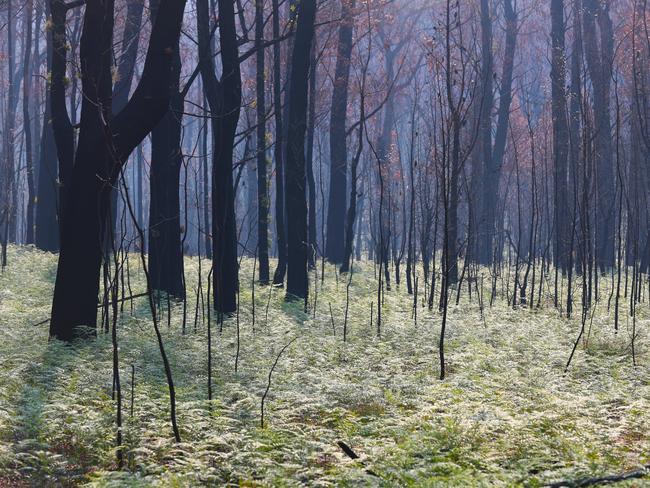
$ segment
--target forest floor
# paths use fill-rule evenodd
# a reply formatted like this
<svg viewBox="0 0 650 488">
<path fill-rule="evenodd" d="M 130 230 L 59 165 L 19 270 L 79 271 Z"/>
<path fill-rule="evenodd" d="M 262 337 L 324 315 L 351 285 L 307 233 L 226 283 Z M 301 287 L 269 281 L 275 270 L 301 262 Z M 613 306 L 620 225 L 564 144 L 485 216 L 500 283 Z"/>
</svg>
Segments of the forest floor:
<svg viewBox="0 0 650 488">
<path fill-rule="evenodd" d="M 447 378 L 440 382 L 437 352 L 441 315 L 419 307 L 417 325 L 412 316 L 412 300 L 403 286 L 385 294 L 380 337 L 370 319 L 370 303 L 377 298 L 372 263 L 356 264 L 350 291 L 347 343 L 342 340 L 347 285 L 329 265 L 324 287 L 318 286 L 316 313 L 304 313 L 301 304 L 283 302 L 284 291 L 255 286 L 255 328 L 251 295 L 252 260 L 243 260 L 238 367 L 236 372 L 237 320 L 230 317 L 221 328 L 213 322 L 213 401 L 207 401 L 207 325 L 195 312 L 198 259 L 187 259 L 188 300 L 186 334 L 181 333 L 183 305 L 172 304 L 170 318 L 164 301 L 161 328 L 176 387 L 181 442 L 175 444 L 169 422 L 168 389 L 146 299 L 125 302 L 118 328 L 121 382 L 123 399 L 125 468 L 118 470 L 115 459 L 115 405 L 112 394 L 112 350 L 110 334 L 100 334 L 96 340 L 69 348 L 48 340 L 48 325 L 33 325 L 48 318 L 56 264 L 55 256 L 30 249 L 10 247 L 9 266 L 0 276 L 0 486 L 257 486 L 362 486 L 538 486 L 561 480 L 622 473 L 650 463 L 650 318 L 647 302 L 638 308 L 636 351 L 637 367 L 633 367 L 630 349 L 631 322 L 622 311 L 621 330 L 615 336 L 612 313 L 601 303 L 566 375 L 563 370 L 580 326 L 580 319 L 565 320 L 547 302 L 542 310 L 513 310 L 500 298 L 481 315 L 476 300 L 451 306 L 446 340 Z M 144 276 L 136 255 L 130 261 L 132 293 L 144 292 Z M 277 362 L 265 406 L 265 426 L 260 427 L 260 401 L 267 387 L 269 372 L 281 349 L 295 338 Z M 338 447 L 342 440 L 361 457 L 353 461 Z M 626 486 L 650 486 L 650 478 L 626 482 Z"/>
</svg>

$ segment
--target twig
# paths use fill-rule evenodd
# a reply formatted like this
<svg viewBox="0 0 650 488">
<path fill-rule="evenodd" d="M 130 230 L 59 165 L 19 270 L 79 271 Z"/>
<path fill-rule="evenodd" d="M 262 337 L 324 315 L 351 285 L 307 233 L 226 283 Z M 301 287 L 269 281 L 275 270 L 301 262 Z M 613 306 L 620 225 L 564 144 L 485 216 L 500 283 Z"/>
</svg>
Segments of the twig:
<svg viewBox="0 0 650 488">
<path fill-rule="evenodd" d="M 359 463 L 364 467 L 367 474 L 377 477 L 380 476 L 368 468 L 366 466 L 365 462 L 360 459 L 359 455 L 354 452 L 351 447 L 344 442 L 339 440 L 337 444 L 346 455 L 350 458 L 354 460 L 358 460 Z"/>
<path fill-rule="evenodd" d="M 269 372 L 267 386 L 261 400 L 261 413 L 260 424 L 261 428 L 264 428 L 264 407 L 265 401 L 270 389 L 271 385 L 272 374 L 276 367 L 283 352 L 294 342 L 298 339 L 298 335 L 290 341 L 281 349 L 274 362 Z"/>
<path fill-rule="evenodd" d="M 107 307 L 116 303 L 120 303 L 138 298 L 149 296 L 147 292 L 125 297 L 120 299 L 106 303 Z M 51 320 L 51 316 L 39 322 L 31 325 L 35 327 L 46 324 Z M 105 305 L 103 302 L 102 303 L 98 303 L 97 308 L 100 308 Z"/>
<path fill-rule="evenodd" d="M 329 308 L 331 323 L 334 337 L 335 335 L 336 337 L 336 330 L 333 315 L 332 309 L 331 302 L 329 302 Z"/>
</svg>

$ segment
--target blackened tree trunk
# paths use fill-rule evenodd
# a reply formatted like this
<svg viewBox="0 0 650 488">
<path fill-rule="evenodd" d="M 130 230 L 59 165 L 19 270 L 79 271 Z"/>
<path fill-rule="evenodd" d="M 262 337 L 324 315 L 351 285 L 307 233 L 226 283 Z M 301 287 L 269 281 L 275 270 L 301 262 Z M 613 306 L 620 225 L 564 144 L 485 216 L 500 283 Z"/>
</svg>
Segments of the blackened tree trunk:
<svg viewBox="0 0 650 488">
<path fill-rule="evenodd" d="M 564 272 L 567 272 L 569 233 L 567 206 L 568 202 L 567 193 L 567 165 L 569 133 L 565 87 L 565 74 L 566 68 L 564 6 L 562 0 L 551 0 L 551 39 L 552 45 L 551 76 L 553 132 L 554 172 L 555 191 L 554 196 L 555 246 L 555 265 Z"/>
<path fill-rule="evenodd" d="M 407 248 L 406 276 L 407 282 L 407 290 L 408 294 L 413 294 L 414 290 L 413 288 L 416 280 L 415 265 L 415 244 L 414 240 L 416 213 L 416 198 L 415 171 L 417 167 L 416 154 L 416 147 L 418 135 L 418 129 L 416 123 L 416 114 L 418 106 L 419 96 L 418 86 L 416 84 L 410 123 L 411 133 L 410 138 L 409 161 L 409 193 L 408 232 L 405 237 Z"/>
<path fill-rule="evenodd" d="M 583 7 L 584 48 L 587 65 L 593 88 L 594 128 L 595 132 L 593 136 L 595 153 L 596 179 L 596 209 L 597 223 L 595 231 L 596 237 L 596 264 L 602 271 L 614 265 L 615 214 L 614 209 L 614 166 L 612 162 L 611 125 L 610 103 L 611 73 L 613 58 L 613 30 L 609 12 L 609 0 L 602 2 L 598 0 L 584 0 Z M 598 36 L 596 27 L 598 23 Z"/>
<path fill-rule="evenodd" d="M 127 4 L 127 12 L 122 39 L 121 50 L 121 55 L 117 69 L 117 80 L 113 88 L 113 113 L 117 113 L 122 110 L 127 103 L 133 79 L 139 44 L 141 27 L 142 23 L 144 6 L 144 0 L 129 0 Z M 159 0 L 156 2 L 151 2 L 151 9 L 157 11 Z M 154 16 L 152 11 L 152 21 Z"/>
<path fill-rule="evenodd" d="M 58 173 L 56 148 L 52 126 L 52 120 L 50 106 L 49 89 L 45 99 L 45 107 L 39 154 L 39 168 L 37 182 L 37 197 L 35 227 L 35 243 L 36 247 L 45 251 L 56 252 L 59 248 L 59 238 L 58 213 L 59 206 L 58 195 Z"/>
<path fill-rule="evenodd" d="M 234 6 L 232 0 L 222 0 L 218 1 L 221 58 L 223 71 L 221 80 L 217 80 L 210 43 L 209 20 L 207 0 L 198 0 L 197 22 L 199 42 L 201 74 L 212 119 L 212 149 L 213 160 L 212 183 L 212 243 L 214 308 L 222 313 L 230 313 L 236 311 L 236 297 L 238 282 L 237 241 L 233 181 L 233 152 L 235 135 L 241 108 L 241 79 L 238 52 Z"/>
<path fill-rule="evenodd" d="M 257 103 L 256 107 L 257 121 L 256 137 L 257 163 L 257 202 L 258 206 L 257 233 L 257 251 L 259 263 L 259 280 L 261 284 L 268 284 L 269 280 L 268 220 L 269 208 L 269 198 L 267 172 L 266 143 L 266 114 L 265 91 L 265 51 L 263 46 L 264 28 L 264 0 L 256 0 L 255 7 L 255 36 L 256 58 L 256 93 Z"/>
<path fill-rule="evenodd" d="M 307 250 L 307 214 L 305 160 L 305 135 L 306 131 L 308 83 L 311 50 L 314 33 L 314 25 L 316 10 L 316 0 L 302 0 L 298 7 L 298 21 L 292 58 L 291 81 L 290 90 L 287 149 L 286 180 L 288 248 L 287 277 L 287 298 L 301 298 L 306 300 L 308 295 Z"/>
<path fill-rule="evenodd" d="M 111 94 L 112 90 L 111 61 L 113 25 L 113 1 L 87 2 L 80 50 L 83 96 L 78 143 L 63 210 L 61 248 L 55 286 L 50 327 L 50 336 L 68 341 L 84 335 L 81 326 L 96 327 L 96 319 L 103 232 L 110 203 L 110 192 L 128 156 L 163 117 L 169 106 L 174 47 L 177 46 L 185 4 L 184 0 L 162 0 L 151 35 L 145 64 L 139 85 L 125 108 L 111 119 Z M 57 146 L 68 146 L 71 142 L 57 135 Z"/>
<path fill-rule="evenodd" d="M 144 0 L 129 0 L 127 4 L 127 12 L 121 46 L 121 54 L 117 68 L 117 80 L 113 88 L 112 111 L 116 113 L 123 109 L 127 102 L 134 74 L 144 7 Z M 115 185 L 111 197 L 111 210 L 109 216 L 108 231 L 105 236 L 105 252 L 108 253 L 111 248 L 109 239 L 115 239 L 120 233 L 118 222 L 118 205 L 119 185 Z M 154 18 L 158 8 L 159 0 L 152 0 L 150 4 L 151 17 Z"/>
<path fill-rule="evenodd" d="M 52 17 L 52 27 L 47 30 L 46 45 L 46 51 L 48 72 L 52 74 L 48 88 L 45 95 L 45 107 L 41 134 L 39 154 L 39 168 L 37 182 L 37 195 L 35 241 L 36 248 L 52 252 L 59 251 L 59 227 L 58 222 L 59 210 L 58 161 L 53 129 L 53 120 L 51 106 L 51 99 L 52 83 L 54 75 L 53 65 L 54 59 L 53 47 L 54 41 L 54 32 L 56 28 L 56 18 Z M 46 14 L 51 15 L 50 2 L 45 4 Z"/>
<path fill-rule="evenodd" d="M 178 44 L 174 50 L 174 57 L 172 67 L 171 86 L 172 94 L 168 111 L 152 132 L 151 147 L 149 227 L 148 239 L 150 286 L 153 290 L 163 291 L 178 298 L 183 298 L 185 294 L 183 275 L 183 259 L 180 218 L 181 212 L 179 192 L 182 161 L 181 139 L 182 131 L 182 116 L 184 101 L 180 89 L 180 80 L 181 62 Z M 159 0 L 150 2 L 154 20 L 159 8 Z M 130 58 L 126 58 L 121 65 L 130 64 Z"/>
<path fill-rule="evenodd" d="M 461 127 L 460 114 L 454 109 L 451 122 L 452 134 L 449 175 L 448 202 L 447 211 L 445 215 L 445 226 L 447 234 L 445 240 L 445 272 L 446 286 L 457 283 L 458 279 L 458 261 L 459 257 L 458 240 L 458 209 L 460 197 L 459 178 L 462 170 L 461 155 L 461 143 L 460 139 L 461 131 Z"/>
<path fill-rule="evenodd" d="M 384 193 L 379 200 L 378 219 L 379 232 L 378 251 L 377 256 L 382 265 L 386 290 L 391 291 L 390 278 L 389 256 L 390 242 L 390 208 L 389 208 L 391 184 L 383 185 L 384 180 L 390 182 L 391 170 L 390 151 L 393 140 L 393 132 L 395 120 L 395 110 L 394 97 L 389 97 L 386 103 L 386 107 L 384 112 L 381 131 L 377 143 L 378 167 L 378 177 L 382 183 L 381 188 Z M 385 46 L 385 67 L 387 80 L 395 80 L 395 61 L 404 44 L 399 44 L 392 49 L 386 41 Z"/>
<path fill-rule="evenodd" d="M 152 289 L 165 292 L 181 299 L 185 293 L 183 281 L 183 256 L 181 242 L 181 212 L 179 191 L 180 185 L 180 172 L 182 164 L 181 141 L 183 101 L 182 96 L 179 92 L 180 58 L 176 49 L 173 71 L 173 94 L 171 100 L 169 110 L 152 132 L 150 179 L 150 193 L 148 249 L 149 269 Z"/>
<path fill-rule="evenodd" d="M 49 10 L 52 25 L 48 37 L 48 62 L 50 69 L 50 83 L 47 95 L 41 154 L 41 168 L 39 180 L 39 203 L 37 217 L 37 227 L 36 242 L 38 247 L 53 251 L 58 250 L 65 212 L 66 196 L 74 159 L 74 136 L 72 124 L 66 106 L 65 87 L 68 44 L 66 37 L 66 16 L 69 9 L 61 0 L 49 0 Z M 51 153 L 55 149 L 56 157 Z M 58 158 L 58 169 L 56 164 Z"/>
<path fill-rule="evenodd" d="M 15 124 L 18 95 L 17 79 L 15 72 L 16 18 L 13 0 L 8 0 L 6 4 L 7 12 L 7 37 L 6 52 L 7 58 L 6 62 L 7 68 L 7 95 L 2 142 L 3 146 L 1 151 L 2 157 L 2 181 L 0 191 L 0 232 L 2 236 L 2 267 L 6 266 L 7 246 L 8 241 L 15 241 L 15 218 L 16 212 L 15 205 L 16 199 L 15 138 Z"/>
<path fill-rule="evenodd" d="M 143 181 L 144 165 L 144 157 L 142 144 L 137 149 L 135 176 L 135 189 L 134 191 L 136 196 L 135 215 L 137 224 L 143 231 L 143 236 L 145 236 L 148 230 L 145 227 L 144 218 L 145 198 L 143 189 L 144 189 Z M 144 242 L 140 244 L 146 253 L 146 245 Z"/>
<path fill-rule="evenodd" d="M 66 68 L 68 45 L 66 37 L 66 16 L 68 9 L 62 0 L 50 0 L 50 4 L 52 23 L 52 39 L 53 45 L 50 94 L 52 125 L 56 142 L 57 154 L 59 162 L 59 184 L 61 188 L 59 198 L 61 207 L 60 214 L 60 222 L 64 217 L 66 200 L 66 193 L 72 171 L 74 159 L 74 138 L 73 129 L 66 106 L 65 88 L 66 84 Z"/>
<path fill-rule="evenodd" d="M 571 59 L 571 79 L 569 91 L 569 122 L 570 146 L 569 153 L 570 157 L 569 174 L 570 189 L 572 196 L 570 207 L 572 216 L 571 239 L 572 247 L 569 251 L 570 264 L 574 262 L 573 251 L 576 250 L 575 262 L 579 264 L 583 262 L 581 254 L 583 245 L 575 246 L 575 238 L 583 239 L 586 237 L 579 234 L 580 226 L 579 222 L 580 216 L 578 201 L 579 196 L 580 178 L 579 172 L 581 156 L 581 133 L 582 89 L 581 85 L 583 48 L 582 43 L 582 25 L 581 18 L 582 4 L 581 0 L 573 0 L 573 41 Z"/>
<path fill-rule="evenodd" d="M 35 190 L 35 211 L 37 207 L 38 182 L 40 163 L 40 152 L 42 133 L 42 123 L 43 112 L 47 110 L 47 104 L 43 103 L 49 90 L 41 90 L 41 80 L 33 80 L 33 92 L 31 98 L 33 146 L 33 156 L 35 164 L 34 168 Z M 42 20 L 46 9 L 49 9 L 46 2 L 36 2 L 33 28 L 33 54 L 31 57 L 32 63 L 31 74 L 40 72 L 44 57 L 47 64 L 48 56 L 48 47 L 47 34 L 45 37 L 45 43 L 44 50 L 41 50 L 42 24 Z"/>
<path fill-rule="evenodd" d="M 78 326 L 94 327 L 96 323 L 97 298 L 99 290 L 99 274 L 103 228 L 108 210 L 107 206 L 113 171 L 117 165 L 113 163 L 110 136 L 111 106 L 110 102 L 112 89 L 110 52 L 113 29 L 113 2 L 109 1 L 90 3 L 86 9 L 80 48 L 80 57 L 83 97 L 81 116 L 81 126 L 75 159 L 79 164 L 74 164 L 66 181 L 67 189 L 63 198 L 62 245 L 57 272 L 50 328 L 50 335 L 63 340 L 70 340 L 84 333 Z M 54 87 L 64 90 L 63 79 L 52 82 L 53 115 L 66 112 L 65 107 L 58 108 L 57 103 L 65 103 L 64 93 L 54 93 Z M 56 122 L 54 126 L 60 161 L 69 162 L 61 156 L 61 148 L 73 149 L 74 139 L 60 136 Z M 71 296 L 70 289 L 84 282 L 85 288 L 77 290 L 76 297 Z M 52 5 L 53 16 L 59 6 Z M 58 24 L 65 26 L 64 21 Z"/>
<path fill-rule="evenodd" d="M 226 313 L 234 312 L 237 308 L 238 273 L 236 227 L 232 168 L 234 143 L 241 105 L 241 80 L 234 7 L 232 0 L 218 0 L 221 57 L 223 73 L 221 82 L 222 100 L 218 123 L 219 131 L 214 149 L 215 159 L 212 182 L 213 186 L 212 200 L 213 208 L 213 260 L 215 267 L 213 274 L 213 288 L 215 310 Z"/>
<path fill-rule="evenodd" d="M 483 193 L 474 195 L 475 208 L 474 217 L 480 219 L 478 223 L 479 234 L 477 238 L 479 243 L 477 250 L 477 259 L 480 264 L 491 265 L 495 255 L 500 258 L 500 254 L 495 253 L 494 238 L 497 230 L 496 221 L 499 188 L 508 132 L 512 89 L 513 73 L 517 34 L 517 14 L 512 5 L 512 0 L 504 0 L 504 15 L 506 23 L 506 35 L 500 88 L 497 126 L 491 153 L 487 153 L 487 142 L 491 140 L 491 123 L 489 119 L 493 107 L 492 84 L 494 73 L 491 50 L 492 27 L 487 2 L 481 2 L 481 18 L 482 28 L 486 30 L 482 35 L 482 53 L 484 65 L 482 75 L 484 85 L 481 106 L 481 146 L 484 162 L 480 185 Z"/>
<path fill-rule="evenodd" d="M 285 221 L 285 189 L 284 166 L 284 152 L 282 104 L 281 54 L 280 44 L 276 42 L 273 49 L 274 64 L 273 69 L 273 84 L 275 131 L 275 141 L 274 150 L 276 193 L 275 206 L 276 234 L 278 249 L 278 261 L 273 280 L 274 285 L 282 285 L 286 274 L 287 258 L 287 241 Z M 273 39 L 280 39 L 280 23 L 279 0 L 272 0 L 273 16 Z"/>
<path fill-rule="evenodd" d="M 309 82 L 309 103 L 306 158 L 306 168 L 308 188 L 308 251 L 309 249 L 308 260 L 309 268 L 313 269 L 316 264 L 317 234 L 316 224 L 316 186 L 313 168 L 314 150 L 314 141 L 316 126 L 316 99 L 317 95 L 316 86 L 316 42 L 314 41 L 311 52 Z"/>
<path fill-rule="evenodd" d="M 361 124 L 358 130 L 358 143 L 356 152 L 352 161 L 351 168 L 350 197 L 346 220 L 345 241 L 344 256 L 343 261 L 340 267 L 340 272 L 344 273 L 349 271 L 351 266 L 350 262 L 352 255 L 352 250 L 354 235 L 354 226 L 356 218 L 357 208 L 357 191 L 358 167 L 363 149 L 363 137 L 365 126 L 365 109 L 362 95 L 360 115 Z"/>
<path fill-rule="evenodd" d="M 358 167 L 363 151 L 363 142 L 364 138 L 366 117 L 365 106 L 365 90 L 370 53 L 369 51 L 366 63 L 362 71 L 362 80 L 359 89 L 359 114 L 360 114 L 358 131 L 357 148 L 351 163 L 350 197 L 346 217 L 345 242 L 343 262 L 341 263 L 340 272 L 345 273 L 351 269 L 351 263 L 353 247 L 355 221 L 358 220 L 357 227 L 359 236 L 363 211 L 362 204 L 357 209 L 358 203 L 358 196 L 357 192 L 358 182 Z M 357 237 L 357 255 L 359 258 L 361 245 L 360 236 Z M 357 220 L 357 212 L 360 216 Z"/>
<path fill-rule="evenodd" d="M 352 14 L 355 4 L 355 0 L 342 0 L 341 19 L 338 36 L 338 48 L 332 96 L 330 123 L 330 178 L 327 221 L 327 233 L 325 254 L 328 260 L 334 263 L 342 264 L 344 256 L 344 243 L 347 179 L 347 156 L 346 121 L 352 45 L 352 39 L 354 19 Z"/>
<path fill-rule="evenodd" d="M 32 124 L 30 106 L 32 79 L 30 70 L 31 66 L 32 34 L 33 10 L 33 0 L 27 0 L 24 7 L 25 11 L 24 23 L 25 27 L 23 62 L 23 123 L 25 139 L 25 162 L 27 174 L 28 190 L 28 196 L 26 226 L 26 233 L 25 242 L 31 245 L 34 241 L 34 210 L 35 200 L 34 177 Z"/>
<path fill-rule="evenodd" d="M 244 176 L 244 180 L 242 192 L 245 200 L 245 218 L 241 219 L 239 234 L 239 244 L 241 247 L 241 252 L 247 256 L 252 257 L 256 257 L 256 251 L 259 240 L 258 235 L 259 220 L 258 216 L 259 204 L 257 164 L 252 164 L 256 157 L 256 146 L 254 142 L 252 122 L 248 113 L 246 117 L 248 127 L 246 130 L 250 132 L 246 137 L 246 141 L 244 147 L 243 159 L 238 171 L 246 174 L 238 177 L 239 181 Z M 235 186 L 235 193 L 237 193 L 238 184 L 236 179 Z M 251 106 L 247 111 L 253 111 Z"/>
<path fill-rule="evenodd" d="M 479 152 L 483 160 L 483 165 L 477 167 L 472 179 L 473 189 L 483 189 L 472 196 L 475 216 L 482 211 L 478 224 L 479 243 L 477 250 L 479 262 L 486 265 L 491 264 L 492 249 L 494 234 L 495 215 L 498 196 L 498 172 L 494 166 L 492 155 L 492 112 L 494 100 L 493 87 L 493 80 L 494 66 L 492 48 L 492 20 L 488 0 L 481 0 L 480 5 L 481 31 L 481 94 L 482 98 L 479 102 L 479 125 L 480 135 Z"/>
<path fill-rule="evenodd" d="M 203 206 L 203 231 L 205 236 L 204 241 L 206 258 L 212 259 L 211 219 L 210 196 L 210 174 L 208 160 L 208 126 L 206 122 L 202 135 L 202 153 L 201 158 L 202 168 L 202 172 Z M 207 98 L 204 92 L 203 103 L 203 107 L 207 107 Z M 203 113 L 207 120 L 208 110 L 204 108 Z"/>
</svg>

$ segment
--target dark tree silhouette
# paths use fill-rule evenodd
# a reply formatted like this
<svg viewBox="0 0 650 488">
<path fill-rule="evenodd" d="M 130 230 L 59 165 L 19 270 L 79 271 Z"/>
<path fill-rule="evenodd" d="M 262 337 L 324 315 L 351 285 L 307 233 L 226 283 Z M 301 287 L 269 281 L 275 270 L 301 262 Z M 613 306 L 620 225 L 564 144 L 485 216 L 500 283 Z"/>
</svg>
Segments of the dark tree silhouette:
<svg viewBox="0 0 650 488">
<path fill-rule="evenodd" d="M 316 0 L 302 0 L 298 7 L 298 18 L 291 64 L 291 90 L 290 90 L 287 149 L 286 180 L 288 247 L 287 298 L 298 297 L 306 300 L 308 295 L 308 274 L 307 270 L 308 252 L 306 186 L 305 157 L 305 135 L 307 126 L 308 79 L 316 9 Z"/>
<path fill-rule="evenodd" d="M 283 135 L 284 130 L 282 96 L 281 55 L 281 48 L 279 43 L 275 43 L 273 49 L 273 96 L 275 127 L 275 141 L 274 150 L 275 172 L 276 194 L 275 205 L 276 237 L 278 249 L 278 262 L 273 278 L 273 285 L 282 285 L 285 279 L 287 262 L 287 239 L 285 221 L 285 190 L 284 161 L 285 157 L 284 150 L 285 143 Z M 273 37 L 277 40 L 280 36 L 280 19 L 279 0 L 272 0 L 272 9 Z"/>
<path fill-rule="evenodd" d="M 182 161 L 181 139 L 182 135 L 182 115 L 184 103 L 183 96 L 180 92 L 180 77 L 181 63 L 179 46 L 175 46 L 172 70 L 172 92 L 169 110 L 152 132 L 150 178 L 150 193 L 151 197 L 149 216 L 148 248 L 149 269 L 152 289 L 166 292 L 180 299 L 185 295 L 183 277 L 183 256 L 181 242 L 181 209 L 179 192 Z M 153 15 L 159 6 L 152 2 L 155 7 Z"/>
<path fill-rule="evenodd" d="M 583 31 L 586 63 L 593 86 L 594 134 L 594 154 L 596 170 L 596 213 L 598 224 L 595 229 L 596 265 L 603 271 L 614 266 L 615 235 L 614 188 L 615 178 L 612 160 L 611 107 L 611 75 L 614 54 L 612 22 L 609 13 L 609 1 L 602 2 L 598 0 L 583 0 Z"/>
<path fill-rule="evenodd" d="M 506 147 L 512 97 L 513 70 L 518 28 L 517 23 L 517 14 L 513 7 L 512 0 L 504 0 L 503 5 L 506 30 L 504 53 L 499 93 L 498 119 L 493 143 L 491 117 L 494 99 L 492 94 L 493 88 L 494 67 L 492 52 L 492 25 L 489 2 L 481 1 L 481 22 L 482 84 L 481 97 L 477 97 L 476 105 L 480 108 L 481 137 L 480 146 L 483 162 L 482 170 L 475 175 L 477 181 L 472 185 L 476 192 L 471 196 L 476 206 L 475 217 L 479 219 L 478 224 L 477 249 L 475 254 L 479 263 L 490 266 L 494 257 L 494 239 L 497 232 L 496 218 L 499 199 L 499 188 Z"/>
<path fill-rule="evenodd" d="M 48 32 L 47 41 L 47 56 L 50 75 L 49 86 L 46 96 L 40 155 L 40 167 L 38 183 L 38 197 L 35 242 L 39 248 L 50 251 L 59 250 L 60 232 L 60 224 L 62 220 L 64 197 L 67 179 L 71 170 L 73 158 L 73 128 L 66 108 L 65 93 L 66 63 L 68 44 L 66 38 L 66 13 L 75 5 L 65 3 L 60 0 L 50 0 L 47 4 L 47 12 L 51 19 L 51 27 Z"/>
<path fill-rule="evenodd" d="M 348 91 L 350 72 L 353 26 L 354 22 L 353 11 L 355 4 L 355 0 L 341 0 L 341 23 L 339 28 L 337 58 L 334 78 L 330 116 L 330 178 L 327 219 L 327 236 L 325 254 L 328 260 L 334 263 L 342 264 L 344 256 L 344 247 L 347 177 L 347 145 L 346 130 Z"/>
<path fill-rule="evenodd" d="M 232 0 L 222 0 L 218 2 L 222 76 L 220 80 L 216 76 L 210 39 L 208 0 L 197 0 L 197 27 L 199 38 L 199 63 L 206 97 L 210 110 L 212 130 L 212 257 L 214 266 L 213 281 L 214 306 L 219 312 L 230 313 L 236 310 L 236 295 L 238 285 L 236 227 L 234 203 L 233 174 L 233 151 L 235 135 L 241 107 L 241 83 L 234 6 Z"/>
<path fill-rule="evenodd" d="M 173 57 L 178 41 L 185 4 L 183 0 L 162 0 L 152 31 L 142 76 L 137 88 L 125 108 L 112 118 L 111 109 L 112 80 L 111 73 L 111 53 L 113 29 L 113 1 L 89 2 L 86 6 L 80 53 L 83 97 L 78 142 L 63 204 L 61 247 L 57 272 L 50 325 L 50 336 L 69 341 L 84 334 L 80 326 L 96 327 L 96 319 L 103 232 L 110 203 L 110 193 L 128 156 L 160 120 L 168 109 L 171 94 Z M 71 133 L 64 132 L 55 135 L 59 152 L 72 146 Z M 62 115 L 62 107 L 55 105 L 56 93 L 52 93 L 52 109 L 54 120 Z M 53 14 L 56 8 L 65 10 L 66 6 L 60 2 L 52 0 Z"/>
<path fill-rule="evenodd" d="M 565 42 L 564 1 L 560 0 L 551 0 L 551 38 L 552 46 L 551 75 L 554 159 L 555 205 L 554 217 L 556 229 L 555 236 L 555 264 L 565 273 L 568 261 L 567 252 L 569 237 L 567 206 L 567 168 L 568 146 L 569 140 L 565 86 L 565 75 L 566 67 Z"/>
<path fill-rule="evenodd" d="M 255 37 L 256 59 L 256 102 L 257 128 L 256 132 L 257 170 L 257 199 L 258 207 L 257 252 L 259 260 L 259 280 L 261 284 L 267 284 L 269 280 L 268 222 L 269 208 L 269 195 L 267 175 L 266 134 L 265 70 L 265 52 L 263 47 L 264 27 L 264 0 L 255 0 Z"/>
</svg>

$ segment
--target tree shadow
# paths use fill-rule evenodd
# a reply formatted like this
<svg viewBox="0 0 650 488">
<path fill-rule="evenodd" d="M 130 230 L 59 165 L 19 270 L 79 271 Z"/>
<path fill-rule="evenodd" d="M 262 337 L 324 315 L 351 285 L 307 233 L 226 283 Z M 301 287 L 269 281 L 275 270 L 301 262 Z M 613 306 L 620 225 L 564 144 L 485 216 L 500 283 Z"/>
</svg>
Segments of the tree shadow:
<svg viewBox="0 0 650 488">
<path fill-rule="evenodd" d="M 61 381 L 68 381 L 78 365 L 81 354 L 85 351 L 96 347 L 94 341 L 82 340 L 69 344 L 56 340 L 50 340 L 40 354 L 32 357 L 30 363 L 19 374 L 19 387 L 12 405 L 16 413 L 12 423 L 13 437 L 10 444 L 14 457 L 11 467 L 33 486 L 71 486 L 89 471 L 93 464 L 84 465 L 75 458 L 74 451 L 63 448 L 69 443 L 59 446 L 50 444 L 46 427 L 47 416 L 54 407 L 55 400 L 50 395 L 59 388 Z M 60 411 L 61 416 L 69 412 Z"/>
</svg>

